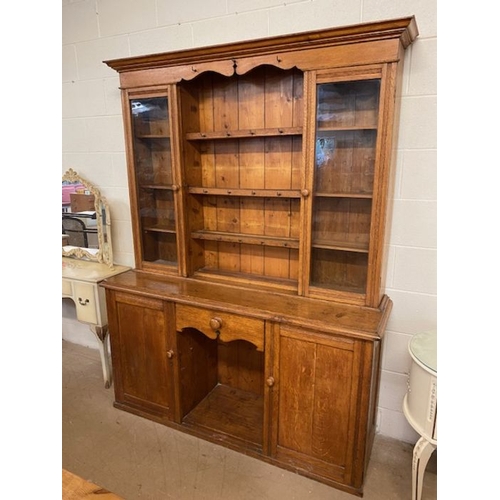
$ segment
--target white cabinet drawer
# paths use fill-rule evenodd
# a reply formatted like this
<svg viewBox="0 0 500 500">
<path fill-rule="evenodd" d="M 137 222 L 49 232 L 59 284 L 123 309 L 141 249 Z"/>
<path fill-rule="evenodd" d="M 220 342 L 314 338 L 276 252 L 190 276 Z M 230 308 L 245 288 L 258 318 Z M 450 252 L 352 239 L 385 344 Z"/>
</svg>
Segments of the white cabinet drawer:
<svg viewBox="0 0 500 500">
<path fill-rule="evenodd" d="M 94 324 L 98 323 L 96 303 L 95 292 L 94 294 L 95 287 L 91 284 L 74 282 L 73 284 L 74 290 L 73 297 L 76 307 L 77 319 L 80 321 Z"/>
</svg>

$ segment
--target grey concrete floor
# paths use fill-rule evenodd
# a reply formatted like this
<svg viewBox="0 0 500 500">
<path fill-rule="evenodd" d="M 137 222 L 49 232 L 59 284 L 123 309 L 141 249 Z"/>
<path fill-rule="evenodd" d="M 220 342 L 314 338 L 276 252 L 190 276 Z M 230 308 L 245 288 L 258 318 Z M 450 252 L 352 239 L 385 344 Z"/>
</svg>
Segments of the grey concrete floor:
<svg viewBox="0 0 500 500">
<path fill-rule="evenodd" d="M 353 500 L 357 497 L 258 460 L 116 409 L 112 405 L 114 398 L 113 387 L 105 390 L 98 351 L 62 341 L 62 467 L 128 500 L 142 499 L 155 500 L 307 500 Z M 411 478 L 412 446 L 377 434 L 367 474 L 363 498 L 367 500 L 411 500 Z M 437 460 L 435 451 L 426 470 L 422 500 L 433 500 L 437 498 Z"/>
</svg>

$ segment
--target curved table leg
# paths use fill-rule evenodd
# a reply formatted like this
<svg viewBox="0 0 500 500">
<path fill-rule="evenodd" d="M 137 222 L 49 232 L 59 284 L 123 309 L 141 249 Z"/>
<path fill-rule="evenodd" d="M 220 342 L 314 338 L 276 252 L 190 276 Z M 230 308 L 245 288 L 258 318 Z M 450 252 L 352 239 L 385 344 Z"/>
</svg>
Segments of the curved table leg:
<svg viewBox="0 0 500 500">
<path fill-rule="evenodd" d="M 416 444 L 413 451 L 412 476 L 412 500 L 421 500 L 424 474 L 429 458 L 437 447 L 425 439 L 426 438 L 421 437 Z"/>
<path fill-rule="evenodd" d="M 101 361 L 103 372 L 103 376 L 105 384 L 105 388 L 110 388 L 112 379 L 109 359 L 109 355 L 107 339 L 108 329 L 106 325 L 101 327 L 92 325 L 89 327 L 96 337 L 98 341 L 98 345 Z"/>
</svg>

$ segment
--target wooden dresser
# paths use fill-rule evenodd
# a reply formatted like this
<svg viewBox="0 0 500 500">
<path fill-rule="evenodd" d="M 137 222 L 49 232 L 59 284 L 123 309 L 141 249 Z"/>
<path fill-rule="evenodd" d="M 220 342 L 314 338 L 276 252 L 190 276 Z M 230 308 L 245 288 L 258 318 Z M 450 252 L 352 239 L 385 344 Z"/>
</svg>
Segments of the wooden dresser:
<svg viewBox="0 0 500 500">
<path fill-rule="evenodd" d="M 381 343 L 392 304 L 384 292 L 385 248 L 394 170 L 392 166 L 404 51 L 418 35 L 414 17 L 211 47 L 107 61 L 120 75 L 127 154 L 136 269 L 105 280 L 115 388 L 115 406 L 122 409 L 234 449 L 360 496 L 374 435 L 379 381 Z"/>
</svg>

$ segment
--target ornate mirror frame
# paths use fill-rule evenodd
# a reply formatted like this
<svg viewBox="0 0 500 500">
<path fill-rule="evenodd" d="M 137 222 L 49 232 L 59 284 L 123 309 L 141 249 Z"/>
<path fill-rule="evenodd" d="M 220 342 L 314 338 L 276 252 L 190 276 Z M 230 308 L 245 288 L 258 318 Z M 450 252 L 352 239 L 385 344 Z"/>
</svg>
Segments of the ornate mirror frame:
<svg viewBox="0 0 500 500">
<path fill-rule="evenodd" d="M 74 183 L 81 183 L 90 193 L 94 195 L 95 201 L 96 221 L 98 242 L 99 248 L 97 253 L 92 253 L 81 247 L 74 247 L 69 250 L 62 250 L 62 256 L 71 257 L 103 263 L 113 268 L 113 260 L 111 238 L 111 223 L 109 206 L 105 198 L 101 196 L 99 189 L 87 180 L 70 168 L 66 171 L 62 177 L 62 181 L 68 181 Z"/>
</svg>

